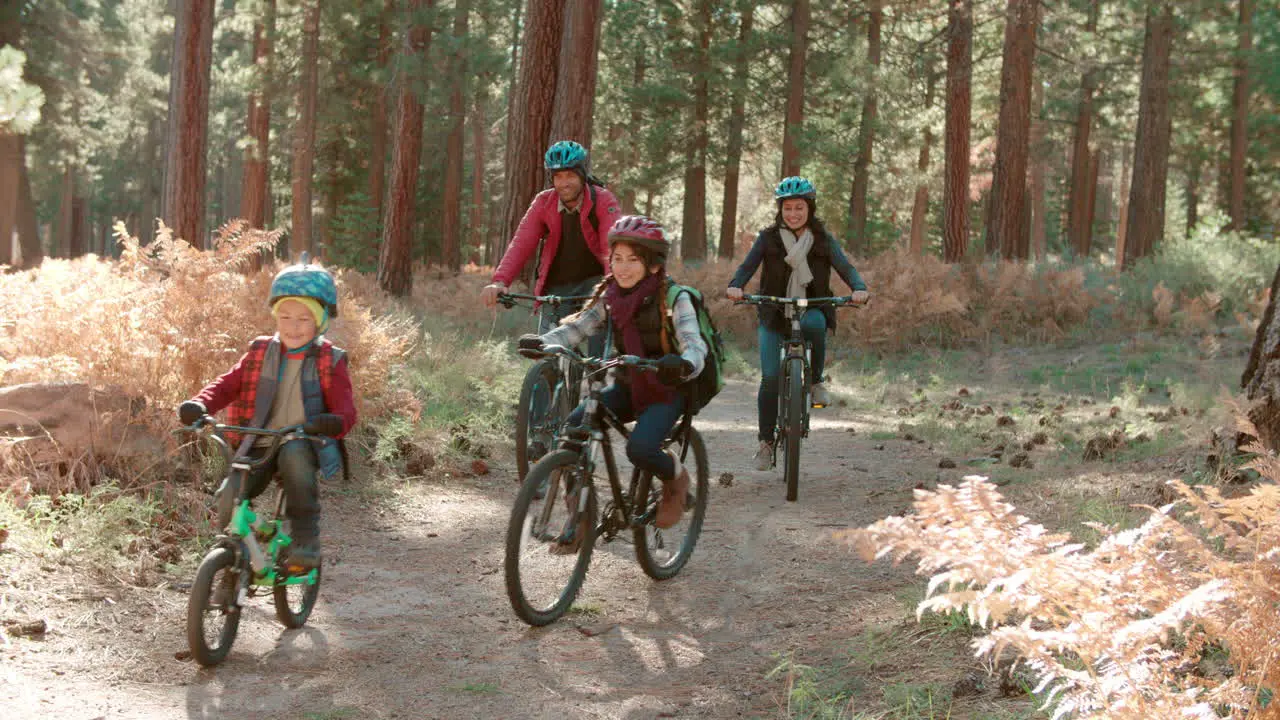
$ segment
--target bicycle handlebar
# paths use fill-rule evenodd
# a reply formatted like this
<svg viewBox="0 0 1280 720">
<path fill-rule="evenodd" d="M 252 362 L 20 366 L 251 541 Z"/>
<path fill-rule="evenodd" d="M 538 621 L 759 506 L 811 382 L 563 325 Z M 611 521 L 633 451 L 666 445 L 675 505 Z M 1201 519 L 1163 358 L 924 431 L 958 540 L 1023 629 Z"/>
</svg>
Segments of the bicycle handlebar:
<svg viewBox="0 0 1280 720">
<path fill-rule="evenodd" d="M 810 298 L 790 297 L 782 297 L 763 295 L 743 295 L 741 299 L 733 301 L 735 305 L 760 305 L 764 304 L 785 305 L 790 305 L 802 308 L 827 306 L 840 307 L 859 306 L 866 303 L 855 303 L 852 296 L 845 296 Z"/>
<path fill-rule="evenodd" d="M 660 370 L 657 361 L 632 355 L 620 355 L 606 360 L 602 358 L 585 357 L 574 350 L 560 345 L 547 345 L 539 350 L 519 350 L 520 354 L 531 359 L 536 359 L 552 355 L 561 355 L 596 372 L 604 371 L 616 367 L 623 367 L 654 371 Z"/>
<path fill-rule="evenodd" d="M 584 301 L 591 299 L 591 295 L 575 296 L 538 295 L 519 293 L 498 293 L 497 302 L 509 309 L 515 306 L 518 301 L 531 301 L 537 303 L 543 303 L 558 307 L 561 304 Z"/>
<path fill-rule="evenodd" d="M 275 454 L 281 444 L 286 440 L 299 439 L 321 439 L 325 437 L 317 434 L 307 433 L 307 423 L 296 424 L 275 430 L 222 424 L 217 422 L 213 417 L 206 415 L 189 426 L 184 426 L 176 432 L 188 431 L 207 435 L 217 443 L 230 464 L 234 452 L 221 433 L 229 432 L 274 438 L 269 451 L 257 460 L 246 460 L 250 469 L 258 469 L 267 463 Z"/>
</svg>

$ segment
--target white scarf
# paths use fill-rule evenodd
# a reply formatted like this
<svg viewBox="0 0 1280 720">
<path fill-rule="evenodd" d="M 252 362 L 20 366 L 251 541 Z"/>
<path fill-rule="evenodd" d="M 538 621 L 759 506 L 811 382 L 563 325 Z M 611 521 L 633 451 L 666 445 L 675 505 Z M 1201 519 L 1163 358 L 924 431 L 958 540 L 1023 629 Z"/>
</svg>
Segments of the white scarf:
<svg viewBox="0 0 1280 720">
<path fill-rule="evenodd" d="M 785 261 L 792 269 L 788 282 L 787 297 L 807 297 L 806 288 L 814 278 L 807 260 L 807 256 L 813 245 L 814 239 L 810 230 L 806 227 L 798 238 L 791 230 L 785 227 L 780 227 L 780 233 L 786 254 Z"/>
</svg>

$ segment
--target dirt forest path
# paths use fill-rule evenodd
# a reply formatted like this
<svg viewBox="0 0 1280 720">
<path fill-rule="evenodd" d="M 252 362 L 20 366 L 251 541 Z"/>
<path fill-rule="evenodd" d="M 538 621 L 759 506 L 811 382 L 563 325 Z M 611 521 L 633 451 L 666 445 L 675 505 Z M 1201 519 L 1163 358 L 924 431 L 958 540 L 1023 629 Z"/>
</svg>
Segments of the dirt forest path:
<svg viewBox="0 0 1280 720">
<path fill-rule="evenodd" d="M 157 589 L 144 603 L 122 602 L 97 623 L 79 623 L 77 632 L 52 632 L 36 651 L 0 662 L 0 707 L 5 718 L 307 718 L 679 718 L 777 717 L 785 714 L 784 680 L 765 676 L 783 652 L 806 658 L 859 636 L 867 626 L 898 624 L 905 613 L 900 591 L 918 581 L 905 569 L 864 563 L 831 533 L 907 509 L 914 485 L 938 479 L 938 459 L 926 446 L 902 440 L 873 440 L 850 409 L 817 410 L 804 452 L 799 502 L 787 504 L 777 473 L 754 471 L 755 385 L 733 380 L 698 420 L 710 452 L 712 493 L 703 533 L 689 566 L 674 580 L 657 584 L 641 573 L 628 541 L 598 547 L 577 610 L 546 629 L 529 629 L 510 611 L 502 584 L 503 537 L 515 488 L 513 463 L 499 459 L 486 477 L 412 483 L 379 495 L 327 492 L 324 513 L 326 567 L 321 599 L 306 629 L 286 632 L 274 619 L 268 597 L 251 601 L 230 658 L 211 671 L 174 657 L 186 647 L 183 630 L 186 595 L 171 589 Z"/>
</svg>

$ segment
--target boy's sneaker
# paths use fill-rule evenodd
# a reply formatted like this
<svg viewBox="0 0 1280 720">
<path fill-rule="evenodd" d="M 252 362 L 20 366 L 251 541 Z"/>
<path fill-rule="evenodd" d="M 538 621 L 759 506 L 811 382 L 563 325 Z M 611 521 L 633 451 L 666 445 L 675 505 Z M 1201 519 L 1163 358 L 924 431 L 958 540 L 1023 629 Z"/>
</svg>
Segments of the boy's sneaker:
<svg viewBox="0 0 1280 720">
<path fill-rule="evenodd" d="M 291 569 L 298 568 L 308 571 L 319 566 L 321 561 L 320 547 L 318 540 L 307 542 L 296 542 L 290 546 L 286 566 Z"/>
<path fill-rule="evenodd" d="M 671 457 L 675 465 L 675 474 L 672 480 L 663 483 L 662 493 L 655 520 L 655 525 L 659 528 L 664 529 L 669 528 L 677 524 L 683 514 L 690 481 L 688 471 L 680 462 L 673 450 L 666 450 L 667 454 Z"/>
<path fill-rule="evenodd" d="M 831 397 L 829 392 L 825 387 L 825 383 L 817 383 L 812 385 L 810 389 L 811 397 L 811 406 L 815 408 L 823 408 L 828 407 L 831 403 Z"/>
<path fill-rule="evenodd" d="M 760 471 L 766 471 L 774 468 L 774 458 L 773 443 L 769 441 L 761 441 L 759 448 L 754 457 L 755 468 Z"/>
</svg>

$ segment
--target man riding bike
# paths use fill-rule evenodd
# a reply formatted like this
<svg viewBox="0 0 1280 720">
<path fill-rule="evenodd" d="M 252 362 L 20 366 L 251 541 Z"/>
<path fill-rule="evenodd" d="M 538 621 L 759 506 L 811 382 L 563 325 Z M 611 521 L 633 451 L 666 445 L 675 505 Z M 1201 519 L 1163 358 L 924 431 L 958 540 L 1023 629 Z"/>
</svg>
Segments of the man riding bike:
<svg viewBox="0 0 1280 720">
<path fill-rule="evenodd" d="M 588 296 L 605 274 L 610 251 L 606 234 L 621 215 L 616 197 L 589 173 L 589 154 L 583 146 L 573 141 L 559 141 L 550 146 L 544 156 L 544 168 L 550 173 L 553 187 L 536 195 L 514 235 L 489 284 L 482 290 L 482 300 L 487 307 L 494 308 L 500 294 L 505 293 L 538 250 L 543 239 L 534 291 L 534 295 Z M 562 318 L 579 310 L 580 304 L 566 303 L 542 313 L 539 333 L 545 333 L 555 327 Z"/>
</svg>

